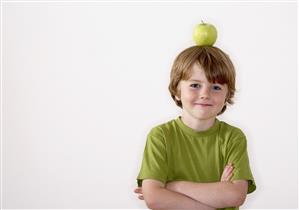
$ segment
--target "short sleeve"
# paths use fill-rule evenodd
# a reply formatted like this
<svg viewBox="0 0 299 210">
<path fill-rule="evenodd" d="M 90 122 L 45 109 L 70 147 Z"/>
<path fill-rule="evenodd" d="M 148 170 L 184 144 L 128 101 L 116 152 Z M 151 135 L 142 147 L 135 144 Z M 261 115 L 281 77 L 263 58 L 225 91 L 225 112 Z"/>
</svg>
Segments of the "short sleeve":
<svg viewBox="0 0 299 210">
<path fill-rule="evenodd" d="M 144 150 L 142 163 L 140 171 L 138 176 L 137 179 L 138 186 L 141 187 L 142 185 L 142 181 L 145 179 L 155 179 L 160 181 L 164 183 L 166 183 L 168 170 L 167 157 L 165 138 L 163 134 L 162 129 L 158 127 L 156 127 L 151 130 L 147 137 L 145 148 Z"/>
<path fill-rule="evenodd" d="M 242 131 L 238 129 L 236 132 L 234 132 L 229 141 L 227 145 L 226 152 L 226 162 L 229 163 L 233 163 L 234 168 L 232 180 L 238 180 L 243 179 L 248 181 L 248 194 L 256 190 L 256 185 L 251 171 L 247 149 L 247 142 L 246 137 Z"/>
</svg>

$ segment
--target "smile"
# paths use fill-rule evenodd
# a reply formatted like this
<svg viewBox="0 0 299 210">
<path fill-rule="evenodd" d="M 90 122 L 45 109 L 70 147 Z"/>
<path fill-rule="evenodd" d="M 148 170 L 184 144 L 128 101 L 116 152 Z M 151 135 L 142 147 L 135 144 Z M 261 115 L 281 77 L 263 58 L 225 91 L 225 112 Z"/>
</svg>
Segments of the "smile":
<svg viewBox="0 0 299 210">
<path fill-rule="evenodd" d="M 200 106 L 205 107 L 209 107 L 213 105 L 210 104 L 198 103 L 194 104 Z"/>
</svg>

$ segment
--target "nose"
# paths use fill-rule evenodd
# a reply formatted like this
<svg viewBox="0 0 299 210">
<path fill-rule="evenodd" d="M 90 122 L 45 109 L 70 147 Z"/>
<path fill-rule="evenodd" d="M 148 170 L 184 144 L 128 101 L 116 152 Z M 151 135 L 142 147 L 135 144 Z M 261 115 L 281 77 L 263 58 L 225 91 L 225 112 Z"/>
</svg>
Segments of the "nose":
<svg viewBox="0 0 299 210">
<path fill-rule="evenodd" d="M 200 98 L 205 99 L 210 97 L 210 89 L 207 87 L 202 87 L 200 91 Z"/>
</svg>

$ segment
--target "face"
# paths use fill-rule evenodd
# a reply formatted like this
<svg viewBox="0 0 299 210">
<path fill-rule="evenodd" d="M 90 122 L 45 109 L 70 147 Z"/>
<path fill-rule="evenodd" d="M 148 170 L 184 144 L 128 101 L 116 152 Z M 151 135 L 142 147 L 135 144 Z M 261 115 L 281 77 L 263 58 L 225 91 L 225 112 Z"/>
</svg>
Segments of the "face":
<svg viewBox="0 0 299 210">
<path fill-rule="evenodd" d="M 191 77 L 187 80 L 181 80 L 178 86 L 178 90 L 180 94 L 180 97 L 176 96 L 176 99 L 182 101 L 183 114 L 186 117 L 195 119 L 200 120 L 210 120 L 215 119 L 217 115 L 222 109 L 225 104 L 225 100 L 228 92 L 227 84 L 209 83 L 203 70 L 199 65 L 195 63 L 192 67 L 192 73 Z"/>
</svg>

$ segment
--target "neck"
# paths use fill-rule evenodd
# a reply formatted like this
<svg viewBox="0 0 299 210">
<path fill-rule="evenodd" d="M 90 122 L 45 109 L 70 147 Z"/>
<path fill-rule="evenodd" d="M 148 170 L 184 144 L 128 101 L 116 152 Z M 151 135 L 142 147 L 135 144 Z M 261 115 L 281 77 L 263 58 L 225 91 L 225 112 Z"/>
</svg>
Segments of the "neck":
<svg viewBox="0 0 299 210">
<path fill-rule="evenodd" d="M 196 131 L 203 131 L 207 130 L 213 126 L 215 122 L 215 118 L 203 119 L 198 119 L 185 114 L 184 115 L 184 111 L 181 118 L 184 124 Z"/>
</svg>

